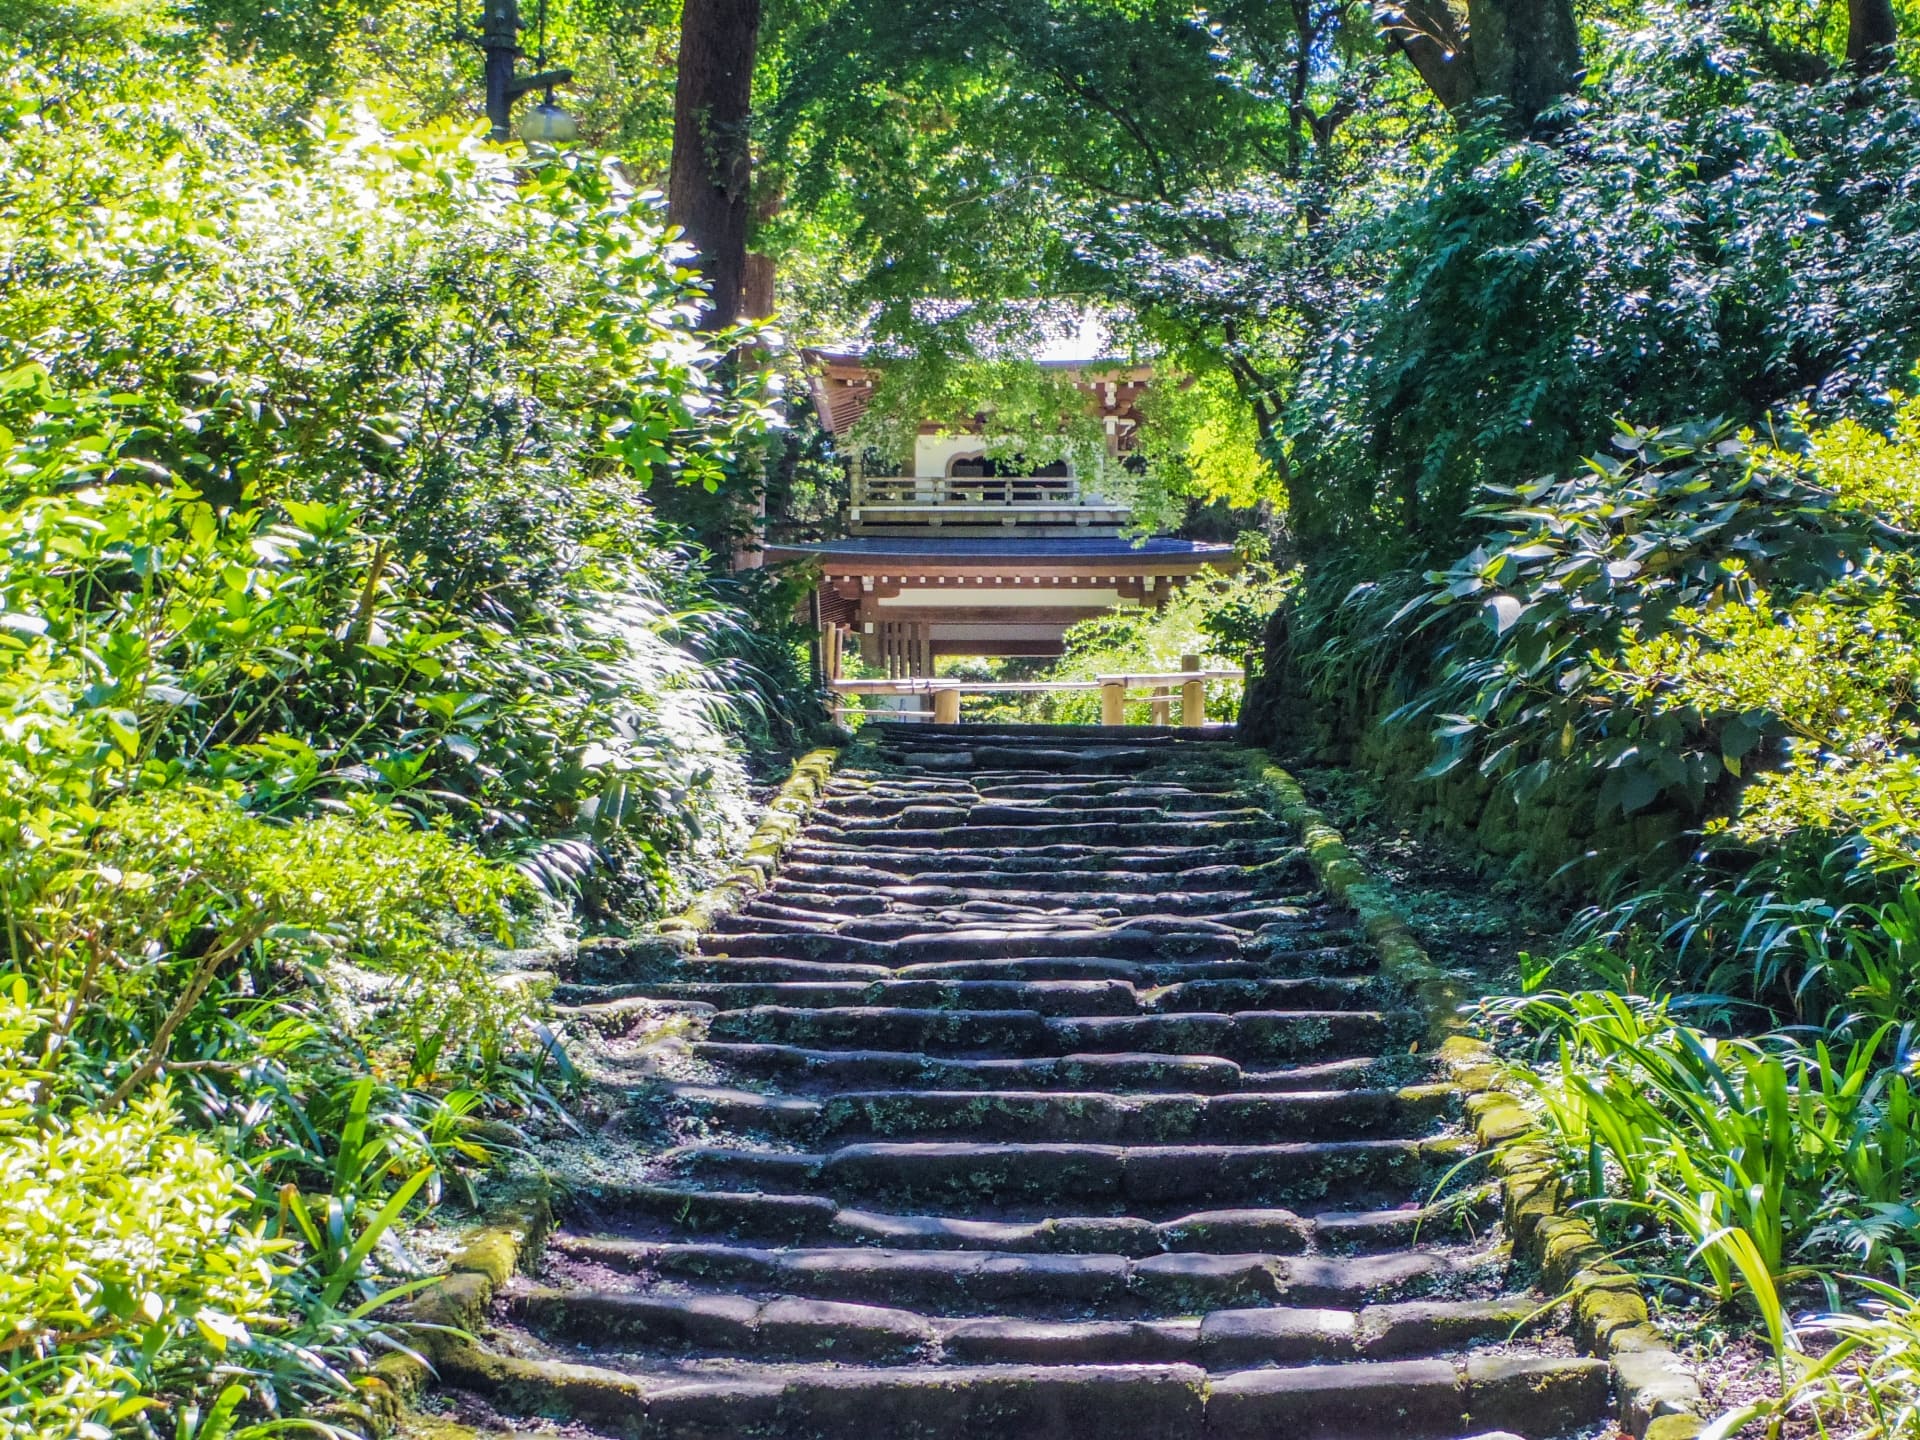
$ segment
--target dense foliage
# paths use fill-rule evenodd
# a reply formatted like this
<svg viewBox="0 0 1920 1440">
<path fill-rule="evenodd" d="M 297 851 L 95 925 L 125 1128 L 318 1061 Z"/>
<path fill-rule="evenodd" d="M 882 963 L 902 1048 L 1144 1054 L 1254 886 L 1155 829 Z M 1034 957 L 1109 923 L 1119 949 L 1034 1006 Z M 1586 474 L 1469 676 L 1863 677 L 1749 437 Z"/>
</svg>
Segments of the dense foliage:
<svg viewBox="0 0 1920 1440">
<path fill-rule="evenodd" d="M 767 585 L 768 625 L 744 620 L 745 582 L 710 582 L 703 553 L 653 518 L 644 488 L 719 481 L 770 421 L 758 375 L 693 331 L 694 274 L 617 164 L 482 146 L 463 125 L 398 133 L 367 108 L 321 103 L 290 128 L 276 83 L 158 36 L 80 29 L 0 80 L 0 897 L 7 929 L 0 975 L 0 1427 L 9 1434 L 220 1433 L 328 1398 L 374 1350 L 382 1286 L 407 1274 L 391 1228 L 412 1203 L 467 1183 L 568 1071 L 534 993 L 496 969 L 499 948 L 562 920 L 568 902 L 616 919 L 670 900 L 737 841 L 747 804 L 741 742 L 751 731 L 800 722 L 787 596 Z"/>
<path fill-rule="evenodd" d="M 1265 618 L 1288 588 L 1292 577 L 1277 575 L 1266 559 L 1263 535 L 1243 535 L 1239 567 L 1231 574 L 1204 573 L 1157 606 L 1125 608 L 1074 624 L 1065 634 L 1065 655 L 1045 668 L 1040 679 L 1091 682 L 1106 674 L 1177 674 L 1191 657 L 1204 669 L 1235 668 L 1246 663 L 1257 648 Z M 976 703 L 970 714 L 1037 723 L 1099 724 L 1102 702 L 1097 689 L 1035 694 L 1001 703 L 998 709 Z M 1238 681 L 1208 681 L 1205 704 L 1209 722 L 1231 721 L 1238 709 L 1242 687 Z M 1131 691 L 1125 709 L 1128 723 L 1145 723 L 1153 718 L 1154 701 L 1145 690 Z M 1166 720 L 1178 721 L 1178 686 L 1169 686 Z"/>
</svg>

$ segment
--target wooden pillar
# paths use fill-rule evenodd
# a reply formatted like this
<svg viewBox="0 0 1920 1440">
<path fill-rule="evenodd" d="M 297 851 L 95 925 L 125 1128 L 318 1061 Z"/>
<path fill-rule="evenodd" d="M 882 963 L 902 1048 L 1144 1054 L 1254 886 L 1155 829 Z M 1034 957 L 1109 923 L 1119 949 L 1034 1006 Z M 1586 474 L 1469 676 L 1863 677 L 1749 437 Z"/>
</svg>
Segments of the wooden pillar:
<svg viewBox="0 0 1920 1440">
<path fill-rule="evenodd" d="M 933 691 L 933 719 L 935 723 L 950 725 L 960 723 L 960 691 L 952 688 L 942 688 Z"/>
<path fill-rule="evenodd" d="M 1101 721 L 1102 725 L 1117 726 L 1125 724 L 1125 685 L 1117 681 L 1101 683 Z"/>
<path fill-rule="evenodd" d="M 1171 721 L 1171 701 L 1169 688 L 1165 686 L 1157 686 L 1151 693 L 1150 715 L 1152 724 L 1160 726 L 1170 725 Z"/>
<path fill-rule="evenodd" d="M 1182 708 L 1182 725 L 1188 727 L 1199 727 L 1205 725 L 1205 681 L 1198 679 L 1183 681 L 1181 688 Z M 1201 667 L 1201 657 L 1197 655 L 1182 655 L 1182 671 L 1197 672 Z"/>
</svg>

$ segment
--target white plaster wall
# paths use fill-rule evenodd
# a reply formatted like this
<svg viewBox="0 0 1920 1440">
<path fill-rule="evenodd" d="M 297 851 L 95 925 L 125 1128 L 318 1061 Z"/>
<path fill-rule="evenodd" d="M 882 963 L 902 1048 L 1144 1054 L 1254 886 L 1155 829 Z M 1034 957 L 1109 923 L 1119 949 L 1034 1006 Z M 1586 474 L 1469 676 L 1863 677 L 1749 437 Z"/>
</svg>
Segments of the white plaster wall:
<svg viewBox="0 0 1920 1440">
<path fill-rule="evenodd" d="M 917 477 L 939 477 L 947 474 L 947 467 L 955 457 L 983 454 L 983 443 L 980 437 L 966 435 L 938 436 L 921 435 L 916 438 L 913 473 Z"/>
<path fill-rule="evenodd" d="M 982 446 L 981 438 L 974 436 L 931 436 L 923 435 L 916 438 L 913 474 L 918 477 L 936 477 L 945 476 L 948 463 L 956 456 L 980 453 Z"/>
</svg>

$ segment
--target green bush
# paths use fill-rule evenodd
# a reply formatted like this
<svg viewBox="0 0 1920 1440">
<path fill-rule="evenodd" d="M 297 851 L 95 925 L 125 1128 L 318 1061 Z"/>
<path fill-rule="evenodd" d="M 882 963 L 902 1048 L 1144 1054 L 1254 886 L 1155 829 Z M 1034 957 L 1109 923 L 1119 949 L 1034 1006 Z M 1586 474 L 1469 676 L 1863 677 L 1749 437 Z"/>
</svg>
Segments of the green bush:
<svg viewBox="0 0 1920 1440">
<path fill-rule="evenodd" d="M 560 885 L 587 860 L 619 860 L 613 890 L 670 891 L 673 860 L 697 851 L 743 812 L 743 778 L 731 747 L 728 671 L 704 665 L 687 617 L 715 609 L 695 557 L 654 522 L 638 492 L 662 475 L 716 484 L 741 436 L 766 418 L 750 390 L 728 391 L 686 314 L 692 283 L 646 202 L 607 169 L 578 158 L 511 173 L 508 159 L 451 130 L 391 136 L 366 112 L 320 112 L 298 150 L 250 138 L 210 102 L 196 111 L 133 80 L 111 97 L 43 104 L 50 83 L 21 71 L 0 121 L 0 188 L 13 196 L 11 232 L 0 221 L 0 389 L 15 562 L 8 603 L 56 649 L 72 638 L 59 587 L 74 608 L 195 605 L 197 626 L 169 626 L 171 645 L 100 656 L 131 707 L 173 708 L 150 739 L 153 758 L 207 765 L 283 812 L 356 787 L 390 792 L 423 817 L 446 814 L 466 833 L 519 846 L 542 881 Z M 55 564 L 33 548 L 52 535 L 65 550 Z"/>
<path fill-rule="evenodd" d="M 1104 674 L 1178 673 L 1187 655 L 1199 656 L 1203 668 L 1249 665 L 1266 618 L 1294 581 L 1291 573 L 1278 573 L 1263 560 L 1254 560 L 1230 576 L 1208 572 L 1182 587 L 1158 608 L 1124 609 L 1076 623 L 1065 633 L 1066 653 L 1040 678 L 1087 681 Z M 1099 723 L 1101 702 L 1096 690 L 1029 696 L 1006 709 L 1004 718 L 1057 723 Z M 1238 714 L 1242 687 L 1236 682 L 1213 681 L 1206 684 L 1208 720 L 1231 722 Z M 1129 724 L 1149 721 L 1152 701 L 1136 690 L 1126 703 Z M 1171 699 L 1177 713 L 1178 693 Z"/>
<path fill-rule="evenodd" d="M 8 1434 L 203 1433 L 274 1423 L 334 1394 L 383 1344 L 379 1309 L 407 1268 L 385 1242 L 409 1209 L 471 1182 L 569 1072 L 536 990 L 496 973 L 496 952 L 573 900 L 616 917 L 665 903 L 727 857 L 745 814 L 744 736 L 804 722 L 789 627 L 757 632 L 744 607 L 790 608 L 789 597 L 710 582 L 704 555 L 658 522 L 640 495 L 649 484 L 719 484 L 769 423 L 759 377 L 693 330 L 694 278 L 652 207 L 609 162 L 497 150 L 451 127 L 396 134 L 368 111 L 320 108 L 290 141 L 275 85 L 134 28 L 79 36 L 0 71 L 0 1141 L 0 1430 Z"/>
<path fill-rule="evenodd" d="M 1910 178 L 1919 162 L 1913 85 L 1898 73 L 1864 85 L 1849 74 L 1783 76 L 1765 39 L 1728 7 L 1650 8 L 1595 41 L 1591 77 L 1548 133 L 1519 140 L 1492 124 L 1464 134 L 1412 188 L 1384 164 L 1376 188 L 1347 201 L 1361 212 L 1333 256 L 1339 296 L 1302 346 L 1303 366 L 1286 399 L 1294 524 L 1315 540 L 1371 553 L 1371 576 L 1426 553 L 1461 554 L 1484 532 L 1468 513 L 1487 486 L 1511 487 L 1574 471 L 1622 422 L 1653 431 L 1712 414 L 1757 427 L 1784 406 L 1810 401 L 1824 421 L 1846 413 L 1877 425 L 1882 397 L 1905 377 L 1920 344 L 1920 299 L 1898 279 L 1920 263 L 1920 215 Z"/>
</svg>

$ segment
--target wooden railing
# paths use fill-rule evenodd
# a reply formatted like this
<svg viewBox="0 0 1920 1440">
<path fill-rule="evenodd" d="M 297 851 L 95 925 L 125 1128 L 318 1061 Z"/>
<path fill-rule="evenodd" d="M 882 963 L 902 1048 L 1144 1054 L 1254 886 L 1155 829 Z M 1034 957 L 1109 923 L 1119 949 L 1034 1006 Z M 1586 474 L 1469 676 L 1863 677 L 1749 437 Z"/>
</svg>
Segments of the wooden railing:
<svg viewBox="0 0 1920 1440">
<path fill-rule="evenodd" d="M 854 507 L 1028 506 L 1067 507 L 1108 504 L 1098 494 L 1082 490 L 1077 476 L 985 477 L 950 476 L 862 477 L 854 484 Z"/>
<path fill-rule="evenodd" d="M 1144 689 L 1150 692 L 1150 719 L 1153 724 L 1170 724 L 1173 702 L 1178 698 L 1182 726 L 1199 726 L 1205 724 L 1205 687 L 1208 682 L 1244 681 L 1241 669 L 1200 669 L 1197 660 L 1177 672 L 1103 675 L 1087 680 L 1057 680 L 1016 682 L 962 681 L 933 677 L 834 680 L 829 687 L 836 697 L 861 695 L 927 696 L 931 708 L 890 711 L 892 716 L 926 718 L 940 724 L 956 724 L 962 721 L 962 698 L 969 695 L 1100 692 L 1102 725 L 1124 725 L 1127 695 Z M 836 721 L 846 712 L 836 701 L 834 709 Z"/>
</svg>

